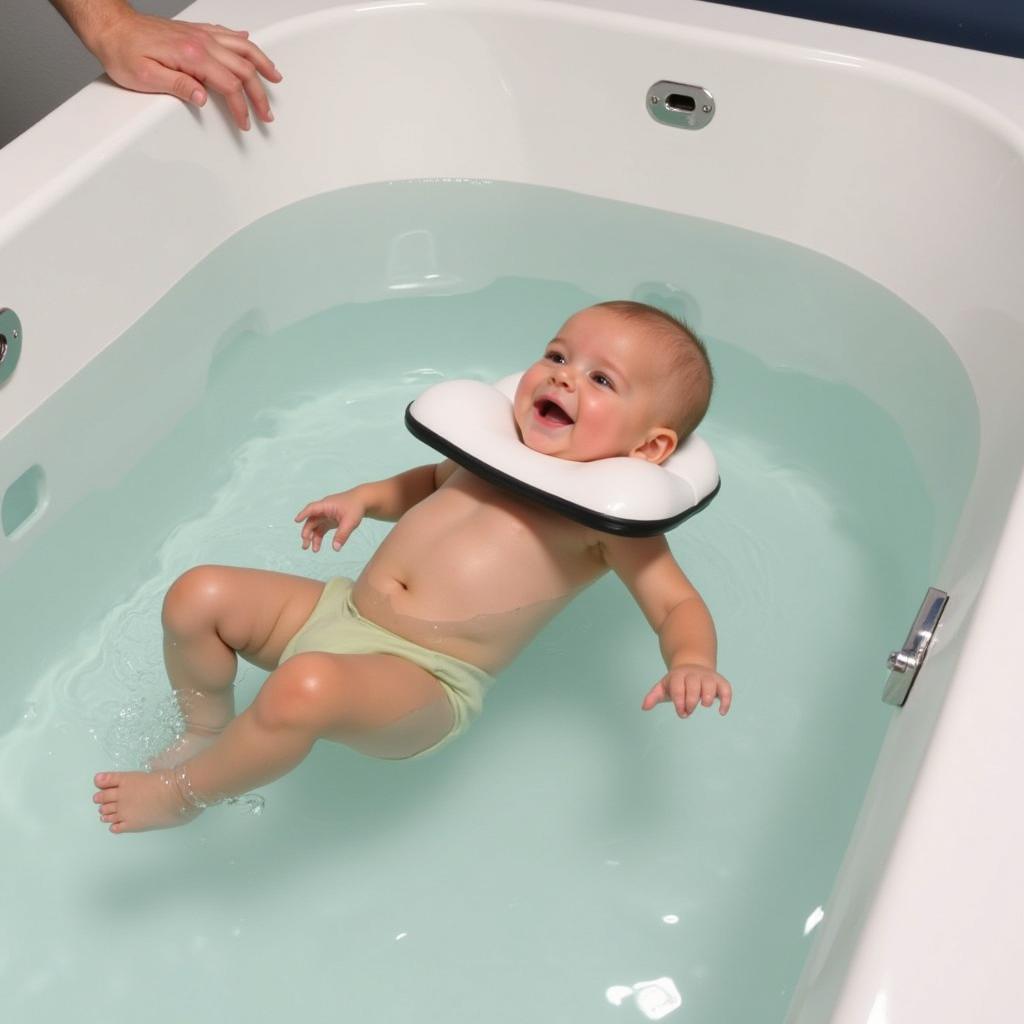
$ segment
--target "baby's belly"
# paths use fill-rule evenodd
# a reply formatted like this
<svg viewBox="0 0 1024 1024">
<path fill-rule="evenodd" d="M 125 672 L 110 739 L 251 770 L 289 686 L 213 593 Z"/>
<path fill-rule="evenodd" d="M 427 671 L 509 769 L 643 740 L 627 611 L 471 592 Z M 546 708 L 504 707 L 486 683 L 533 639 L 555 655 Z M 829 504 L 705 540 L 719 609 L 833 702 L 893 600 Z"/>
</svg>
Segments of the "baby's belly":
<svg viewBox="0 0 1024 1024">
<path fill-rule="evenodd" d="M 493 672 L 508 664 L 596 573 L 572 571 L 573 558 L 557 557 L 527 529 L 502 530 L 485 516 L 478 521 L 469 518 L 457 531 L 445 531 L 425 537 L 420 529 L 404 530 L 402 522 L 392 531 L 356 582 L 352 597 L 361 614 L 389 630 L 428 648 L 439 650 Z"/>
<path fill-rule="evenodd" d="M 425 647 L 438 650 L 493 672 L 507 665 L 535 635 L 581 589 L 604 571 L 603 564 L 586 544 L 579 528 L 553 513 L 519 502 L 460 470 L 442 488 L 407 512 L 389 533 L 357 581 L 352 596 L 361 614 L 387 629 Z"/>
<path fill-rule="evenodd" d="M 537 601 L 499 611 L 487 611 L 452 619 L 454 611 L 443 617 L 431 610 L 434 601 L 423 602 L 423 596 L 378 573 L 364 572 L 356 582 L 352 598 L 362 616 L 390 631 L 424 647 L 444 653 L 495 674 L 510 663 L 545 624 L 567 604 L 571 595 Z"/>
</svg>

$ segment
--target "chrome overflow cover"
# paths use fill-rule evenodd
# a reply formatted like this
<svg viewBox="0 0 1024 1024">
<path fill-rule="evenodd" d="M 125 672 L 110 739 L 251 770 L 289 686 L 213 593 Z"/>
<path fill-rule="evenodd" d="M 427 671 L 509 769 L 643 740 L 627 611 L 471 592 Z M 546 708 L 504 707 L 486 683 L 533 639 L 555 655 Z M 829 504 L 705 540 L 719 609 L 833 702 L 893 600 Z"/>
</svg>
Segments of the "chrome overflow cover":
<svg viewBox="0 0 1024 1024">
<path fill-rule="evenodd" d="M 715 102 L 710 92 L 700 86 L 684 84 L 663 80 L 651 86 L 647 92 L 646 103 L 648 111 L 654 119 L 660 123 L 675 127 L 694 130 L 705 127 L 713 117 L 715 112 Z"/>
<path fill-rule="evenodd" d="M 12 310 L 0 307 L 0 386 L 12 375 L 20 356 L 22 340 L 22 330 L 20 320 Z"/>
<path fill-rule="evenodd" d="M 927 654 L 939 621 L 948 601 L 948 594 L 935 588 L 929 588 L 902 649 L 891 653 L 887 662 L 891 672 L 882 695 L 883 702 L 901 707 L 905 704 L 910 690 Z"/>
</svg>

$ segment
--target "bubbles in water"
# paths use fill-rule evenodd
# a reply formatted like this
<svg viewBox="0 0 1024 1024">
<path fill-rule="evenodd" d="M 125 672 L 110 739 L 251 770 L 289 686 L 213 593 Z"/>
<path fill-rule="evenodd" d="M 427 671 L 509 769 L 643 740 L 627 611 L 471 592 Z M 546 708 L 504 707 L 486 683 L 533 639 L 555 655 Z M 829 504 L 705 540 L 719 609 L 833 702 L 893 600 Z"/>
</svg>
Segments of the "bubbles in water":
<svg viewBox="0 0 1024 1024">
<path fill-rule="evenodd" d="M 221 794 L 215 794 L 208 797 L 194 792 L 188 770 L 188 763 L 175 766 L 172 774 L 168 772 L 167 779 L 172 779 L 181 797 L 193 807 L 201 810 L 217 805 L 224 804 L 235 808 L 248 815 L 257 816 L 261 814 L 265 805 L 265 799 L 258 793 L 246 793 L 232 797 Z"/>
<path fill-rule="evenodd" d="M 184 734 L 185 723 L 175 695 L 170 691 L 157 695 L 137 694 L 131 702 L 118 709 L 114 718 L 99 736 L 103 748 L 111 758 L 116 769 L 143 768 L 151 757 L 180 740 Z"/>
</svg>

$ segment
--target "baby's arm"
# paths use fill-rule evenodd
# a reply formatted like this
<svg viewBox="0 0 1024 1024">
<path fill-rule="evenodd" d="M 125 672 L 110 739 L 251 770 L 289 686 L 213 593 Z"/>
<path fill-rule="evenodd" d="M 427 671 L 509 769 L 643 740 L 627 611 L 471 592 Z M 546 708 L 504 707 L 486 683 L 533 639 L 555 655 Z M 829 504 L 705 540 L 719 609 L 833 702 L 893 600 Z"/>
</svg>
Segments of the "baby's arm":
<svg viewBox="0 0 1024 1024">
<path fill-rule="evenodd" d="M 312 546 L 314 552 L 319 551 L 325 533 L 335 530 L 332 547 L 338 551 L 365 516 L 382 521 L 396 521 L 406 512 L 440 487 L 456 468 L 454 464 L 447 460 L 439 464 L 420 466 L 384 480 L 361 484 L 349 490 L 307 504 L 295 517 L 296 522 L 304 522 L 301 532 L 303 550 Z"/>
<path fill-rule="evenodd" d="M 648 710 L 663 702 L 672 702 L 681 718 L 689 717 L 699 702 L 708 708 L 718 698 L 720 715 L 728 713 L 732 695 L 731 685 L 716 670 L 717 641 L 713 621 L 700 595 L 676 563 L 663 537 L 639 539 L 608 537 L 602 539 L 601 546 L 605 561 L 625 583 L 659 637 L 661 652 L 668 670 L 645 696 L 641 708 Z"/>
</svg>

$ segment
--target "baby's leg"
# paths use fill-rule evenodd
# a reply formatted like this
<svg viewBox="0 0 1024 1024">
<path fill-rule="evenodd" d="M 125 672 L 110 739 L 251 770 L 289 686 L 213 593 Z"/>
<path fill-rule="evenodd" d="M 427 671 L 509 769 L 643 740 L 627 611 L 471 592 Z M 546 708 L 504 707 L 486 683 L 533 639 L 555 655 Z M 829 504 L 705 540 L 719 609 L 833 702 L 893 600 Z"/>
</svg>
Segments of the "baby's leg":
<svg viewBox="0 0 1024 1024">
<path fill-rule="evenodd" d="M 285 574 L 221 566 L 199 566 L 180 576 L 170 588 L 163 604 L 164 658 L 170 682 L 177 694 L 186 722 L 186 732 L 182 739 L 150 762 L 152 767 L 167 767 L 181 762 L 213 739 L 234 716 L 234 683 L 238 655 L 267 670 L 275 668 L 284 646 L 310 615 L 323 589 L 322 582 Z"/>
<path fill-rule="evenodd" d="M 454 726 L 454 712 L 441 684 L 423 669 L 393 655 L 342 655 L 308 652 L 290 658 L 270 675 L 251 706 L 231 721 L 211 745 L 177 767 L 156 772 L 101 773 L 94 779 L 99 790 L 93 797 L 112 832 L 138 831 L 181 824 L 195 816 L 201 806 L 239 795 L 280 777 L 301 762 L 319 737 L 342 742 L 362 752 L 385 758 L 404 758 L 420 752 L 442 740 Z"/>
</svg>

